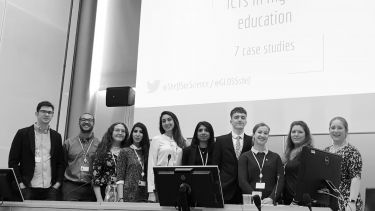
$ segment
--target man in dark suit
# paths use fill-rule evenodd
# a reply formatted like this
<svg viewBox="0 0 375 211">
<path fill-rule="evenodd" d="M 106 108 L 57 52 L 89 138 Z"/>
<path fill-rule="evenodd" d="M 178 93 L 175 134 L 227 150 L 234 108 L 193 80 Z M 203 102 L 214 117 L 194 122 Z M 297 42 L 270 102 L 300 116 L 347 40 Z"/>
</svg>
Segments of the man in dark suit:
<svg viewBox="0 0 375 211">
<path fill-rule="evenodd" d="M 241 154 L 251 149 L 252 145 L 252 137 L 244 134 L 244 129 L 247 123 L 247 113 L 245 109 L 241 107 L 236 107 L 231 111 L 230 115 L 231 119 L 230 122 L 232 126 L 232 131 L 228 134 L 217 137 L 214 149 L 213 156 L 213 164 L 218 166 L 220 171 L 220 175 L 222 187 L 224 198 L 226 204 L 242 204 L 242 194 L 238 184 L 238 159 Z"/>
<path fill-rule="evenodd" d="M 34 124 L 28 127 L 18 130 L 13 140 L 10 150 L 8 164 L 9 168 L 13 168 L 17 177 L 21 190 L 25 199 L 32 200 L 57 200 L 58 190 L 61 185 L 65 168 L 64 161 L 61 135 L 57 132 L 49 128 L 49 124 L 52 119 L 54 112 L 54 107 L 49 101 L 43 101 L 38 104 L 35 113 L 37 120 Z"/>
</svg>

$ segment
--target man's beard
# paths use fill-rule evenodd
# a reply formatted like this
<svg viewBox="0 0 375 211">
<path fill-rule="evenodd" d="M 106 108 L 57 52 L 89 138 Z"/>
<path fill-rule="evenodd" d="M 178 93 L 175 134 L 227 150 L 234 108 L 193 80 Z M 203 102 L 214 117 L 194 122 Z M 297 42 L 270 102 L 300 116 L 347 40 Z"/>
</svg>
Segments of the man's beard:
<svg viewBox="0 0 375 211">
<path fill-rule="evenodd" d="M 81 134 L 82 133 L 91 133 L 93 129 L 93 126 L 92 126 L 88 129 L 87 130 L 85 129 L 80 125 Z"/>
</svg>

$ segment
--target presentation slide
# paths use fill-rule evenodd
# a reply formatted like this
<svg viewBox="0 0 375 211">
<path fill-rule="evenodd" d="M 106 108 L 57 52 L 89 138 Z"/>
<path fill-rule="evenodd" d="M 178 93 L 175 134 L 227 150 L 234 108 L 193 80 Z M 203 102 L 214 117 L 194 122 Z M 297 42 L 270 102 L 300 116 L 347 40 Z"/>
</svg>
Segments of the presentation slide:
<svg viewBox="0 0 375 211">
<path fill-rule="evenodd" d="M 366 0 L 212 0 L 142 0 L 136 88 L 136 108 L 146 108 L 168 106 L 204 104 L 309 97 L 371 93 L 375 93 L 375 1 Z"/>
</svg>

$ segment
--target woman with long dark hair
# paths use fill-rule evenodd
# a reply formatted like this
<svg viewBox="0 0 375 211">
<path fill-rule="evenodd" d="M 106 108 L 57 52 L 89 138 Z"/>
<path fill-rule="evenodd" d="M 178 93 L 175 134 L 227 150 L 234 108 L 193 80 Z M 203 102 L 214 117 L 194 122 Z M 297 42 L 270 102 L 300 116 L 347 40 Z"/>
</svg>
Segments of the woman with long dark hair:
<svg viewBox="0 0 375 211">
<path fill-rule="evenodd" d="M 291 204 L 295 196 L 296 190 L 297 180 L 300 164 L 300 154 L 304 146 L 312 146 L 312 137 L 309 128 L 305 122 L 301 121 L 295 121 L 291 123 L 289 132 L 288 134 L 285 152 L 283 159 L 283 163 L 285 168 L 285 180 L 283 196 L 283 203 L 288 205 Z"/>
<path fill-rule="evenodd" d="M 128 142 L 127 147 L 121 150 L 118 158 L 117 171 L 117 182 L 118 194 L 120 201 L 129 202 L 135 202 L 146 201 L 148 196 L 147 189 L 147 169 L 148 155 L 150 143 L 149 138 L 148 132 L 146 127 L 143 123 L 137 122 L 132 128 Z"/>
<path fill-rule="evenodd" d="M 182 155 L 182 149 L 185 148 L 186 142 L 181 132 L 179 122 L 177 116 L 173 113 L 169 111 L 163 111 L 160 116 L 159 123 L 159 130 L 161 134 L 154 137 L 152 139 L 150 146 L 148 164 L 148 171 L 147 180 L 148 184 L 149 200 L 156 201 L 154 190 L 155 189 L 153 167 L 156 166 L 176 166 L 181 165 Z"/>
<path fill-rule="evenodd" d="M 197 124 L 195 129 L 191 144 L 190 146 L 183 149 L 182 165 L 212 165 L 212 155 L 214 144 L 214 131 L 212 125 L 208 122 L 202 121 Z"/>
<path fill-rule="evenodd" d="M 120 122 L 112 124 L 104 135 L 101 142 L 98 147 L 95 158 L 93 162 L 93 180 L 92 178 L 93 187 L 97 201 L 100 202 L 104 201 L 106 187 L 109 185 L 115 184 L 117 181 L 116 167 L 117 163 L 117 158 L 120 152 L 121 148 L 124 148 L 129 134 L 128 130 L 125 124 Z"/>
</svg>

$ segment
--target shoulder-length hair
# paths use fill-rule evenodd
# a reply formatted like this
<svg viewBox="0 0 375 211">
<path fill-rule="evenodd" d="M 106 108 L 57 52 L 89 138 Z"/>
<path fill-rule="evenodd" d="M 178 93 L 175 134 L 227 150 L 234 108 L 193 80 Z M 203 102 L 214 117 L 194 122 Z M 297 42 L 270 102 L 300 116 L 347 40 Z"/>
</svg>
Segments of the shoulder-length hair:
<svg viewBox="0 0 375 211">
<path fill-rule="evenodd" d="M 172 132 L 173 138 L 179 147 L 183 149 L 186 145 L 186 142 L 182 135 L 179 123 L 177 116 L 173 113 L 169 111 L 163 111 L 160 116 L 159 123 L 159 130 L 161 134 L 164 134 L 165 132 L 164 128 L 162 126 L 162 119 L 163 115 L 167 115 L 171 116 L 171 117 L 174 122 L 174 126 L 172 130 Z"/>
<path fill-rule="evenodd" d="M 329 129 L 331 126 L 333 121 L 337 120 L 341 121 L 345 129 L 346 133 L 348 133 L 348 123 L 346 119 L 342 117 L 338 116 L 337 116 L 333 118 L 332 118 L 329 123 Z"/>
<path fill-rule="evenodd" d="M 103 136 L 101 143 L 99 145 L 96 153 L 98 158 L 100 159 L 104 157 L 110 149 L 112 145 L 113 141 L 114 143 L 113 137 L 112 137 L 115 126 L 119 125 L 119 124 L 124 126 L 125 130 L 125 136 L 124 141 L 121 142 L 120 147 L 123 148 L 124 148 L 126 144 L 126 140 L 127 140 L 129 136 L 129 132 L 128 129 L 124 123 L 120 122 L 115 122 L 117 123 L 113 123 L 107 130 Z"/>
<path fill-rule="evenodd" d="M 210 147 L 214 142 L 214 137 L 215 139 L 214 132 L 212 125 L 209 122 L 205 121 L 200 121 L 196 126 L 192 140 L 191 145 L 199 146 L 200 141 L 197 134 L 200 126 L 205 126 L 210 134 L 210 136 L 208 140 L 208 147 Z"/>
<path fill-rule="evenodd" d="M 303 143 L 300 145 L 307 146 L 313 146 L 312 142 L 312 138 L 309 127 L 307 125 L 304 121 L 295 121 L 291 123 L 290 128 L 288 134 L 286 146 L 285 153 L 285 161 L 291 160 L 290 159 L 290 155 L 292 150 L 296 148 L 296 147 L 292 140 L 291 136 L 292 128 L 297 125 L 302 127 L 305 133 L 305 139 Z"/>
</svg>

